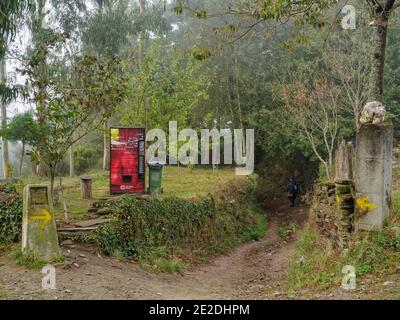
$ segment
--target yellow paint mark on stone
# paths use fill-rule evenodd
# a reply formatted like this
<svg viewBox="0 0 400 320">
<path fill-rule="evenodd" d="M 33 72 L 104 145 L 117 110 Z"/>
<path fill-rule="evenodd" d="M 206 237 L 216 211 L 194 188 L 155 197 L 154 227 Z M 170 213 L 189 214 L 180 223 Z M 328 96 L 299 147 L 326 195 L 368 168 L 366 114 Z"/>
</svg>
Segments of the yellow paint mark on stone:
<svg viewBox="0 0 400 320">
<path fill-rule="evenodd" d="M 361 197 L 356 200 L 356 205 L 358 209 L 359 213 L 364 214 L 368 213 L 369 211 L 377 208 L 377 205 L 373 203 L 369 202 L 369 197 L 367 196 L 363 196 L 365 197 Z"/>
<path fill-rule="evenodd" d="M 48 224 L 51 220 L 52 222 L 52 215 L 48 209 L 44 208 L 41 208 L 37 211 L 39 211 L 39 214 L 30 215 L 29 218 L 29 220 L 34 221 L 39 221 L 43 224 Z"/>
</svg>

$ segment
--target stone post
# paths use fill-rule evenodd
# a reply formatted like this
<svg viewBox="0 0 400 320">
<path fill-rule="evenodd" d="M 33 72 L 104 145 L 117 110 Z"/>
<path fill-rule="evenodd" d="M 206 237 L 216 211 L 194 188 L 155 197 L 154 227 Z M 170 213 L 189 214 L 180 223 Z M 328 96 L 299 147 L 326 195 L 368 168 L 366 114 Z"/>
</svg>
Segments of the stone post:
<svg viewBox="0 0 400 320">
<path fill-rule="evenodd" d="M 81 178 L 81 188 L 82 198 L 85 199 L 92 199 L 92 177 L 86 176 L 82 177 Z"/>
<path fill-rule="evenodd" d="M 381 230 L 390 215 L 392 188 L 392 161 L 393 139 L 393 126 L 384 122 L 379 124 L 367 123 L 363 123 L 357 136 L 356 153 L 355 187 L 356 187 L 356 230 Z"/>
<path fill-rule="evenodd" d="M 24 188 L 23 197 L 23 216 L 22 249 L 25 254 L 33 254 L 35 258 L 42 260 L 51 262 L 57 257 L 61 255 L 54 216 L 53 201 L 52 203 L 50 186 L 46 185 L 28 185 Z"/>
<path fill-rule="evenodd" d="M 351 143 L 347 143 L 343 140 L 336 153 L 335 172 L 335 181 L 340 182 L 345 181 L 345 182 L 353 180 L 353 147 Z"/>
</svg>

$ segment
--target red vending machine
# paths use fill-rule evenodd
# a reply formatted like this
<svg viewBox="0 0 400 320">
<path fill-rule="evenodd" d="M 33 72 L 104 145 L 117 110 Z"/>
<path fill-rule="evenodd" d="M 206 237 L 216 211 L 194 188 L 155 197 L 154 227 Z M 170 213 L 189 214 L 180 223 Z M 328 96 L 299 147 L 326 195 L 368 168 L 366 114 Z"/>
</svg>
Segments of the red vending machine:
<svg viewBox="0 0 400 320">
<path fill-rule="evenodd" d="M 134 128 L 112 127 L 110 132 L 111 136 L 110 165 L 110 194 L 141 193 L 145 192 L 145 128 Z"/>
</svg>

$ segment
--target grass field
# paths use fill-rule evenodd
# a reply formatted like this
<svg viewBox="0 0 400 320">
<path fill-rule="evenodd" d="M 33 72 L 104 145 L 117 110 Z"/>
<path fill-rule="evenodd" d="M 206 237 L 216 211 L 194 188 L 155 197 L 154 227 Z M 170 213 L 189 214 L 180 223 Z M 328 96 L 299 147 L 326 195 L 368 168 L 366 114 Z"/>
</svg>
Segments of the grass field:
<svg viewBox="0 0 400 320">
<path fill-rule="evenodd" d="M 163 191 L 162 197 L 174 196 L 188 198 L 213 192 L 213 190 L 220 182 L 229 180 L 234 177 L 235 173 L 234 168 L 224 168 L 215 170 L 203 168 L 197 168 L 175 167 L 165 166 L 163 174 L 163 179 L 162 183 Z M 71 178 L 67 177 L 62 178 L 62 184 L 65 188 L 64 194 L 70 219 L 77 220 L 85 219 L 87 211 L 93 201 L 92 200 L 83 200 L 81 196 L 80 185 L 80 176 Z M 86 174 L 93 177 L 93 200 L 108 196 L 109 194 L 109 177 L 108 172 L 102 171 L 97 171 Z M 49 183 L 49 180 L 45 178 L 33 177 L 22 180 L 24 182 L 16 187 L 21 194 L 25 184 Z M 63 218 L 63 206 L 60 202 L 55 208 L 57 218 Z M 58 177 L 55 183 L 56 187 L 60 185 L 60 180 Z"/>
</svg>

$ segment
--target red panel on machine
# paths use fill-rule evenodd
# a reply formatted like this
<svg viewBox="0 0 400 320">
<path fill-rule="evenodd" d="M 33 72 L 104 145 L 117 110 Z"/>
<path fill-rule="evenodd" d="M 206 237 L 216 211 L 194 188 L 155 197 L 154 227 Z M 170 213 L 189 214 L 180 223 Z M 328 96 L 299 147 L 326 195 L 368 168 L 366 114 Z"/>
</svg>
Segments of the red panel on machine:
<svg viewBox="0 0 400 320">
<path fill-rule="evenodd" d="M 135 193 L 145 193 L 145 130 L 142 128 L 111 128 L 111 139 L 110 162 L 110 194 Z"/>
</svg>

